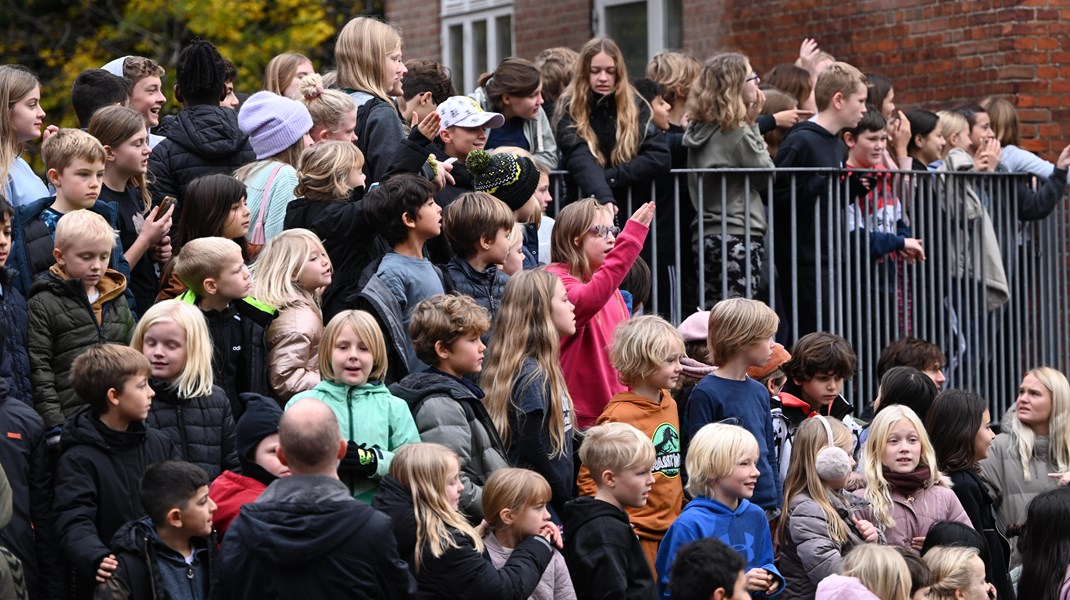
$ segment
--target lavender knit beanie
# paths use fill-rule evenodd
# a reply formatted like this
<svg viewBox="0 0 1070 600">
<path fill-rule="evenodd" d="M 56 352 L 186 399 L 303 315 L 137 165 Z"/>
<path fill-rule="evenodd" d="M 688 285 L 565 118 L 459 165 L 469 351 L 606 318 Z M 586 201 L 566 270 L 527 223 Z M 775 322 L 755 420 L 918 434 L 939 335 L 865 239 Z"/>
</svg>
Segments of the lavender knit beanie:
<svg viewBox="0 0 1070 600">
<path fill-rule="evenodd" d="M 238 117 L 239 126 L 248 136 L 258 161 L 278 154 L 296 143 L 311 130 L 313 122 L 309 112 L 305 105 L 298 101 L 265 91 L 261 91 L 250 96 L 241 107 Z"/>
</svg>

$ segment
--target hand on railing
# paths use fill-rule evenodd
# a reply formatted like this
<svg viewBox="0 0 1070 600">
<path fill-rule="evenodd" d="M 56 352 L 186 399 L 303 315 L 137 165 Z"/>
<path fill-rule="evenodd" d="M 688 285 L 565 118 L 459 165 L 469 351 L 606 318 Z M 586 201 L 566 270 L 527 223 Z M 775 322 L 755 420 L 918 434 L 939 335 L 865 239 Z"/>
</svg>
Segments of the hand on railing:
<svg viewBox="0 0 1070 600">
<path fill-rule="evenodd" d="M 633 214 L 630 219 L 635 221 L 645 226 L 649 227 L 653 219 L 655 212 L 655 203 L 652 201 L 641 205 Z"/>
<path fill-rule="evenodd" d="M 974 159 L 976 171 L 982 172 L 986 171 L 990 172 L 994 172 L 998 165 L 1002 152 L 1000 142 L 994 137 L 983 140 L 975 152 Z"/>
<path fill-rule="evenodd" d="M 914 238 L 906 238 L 904 242 L 904 248 L 899 251 L 899 255 L 904 258 L 908 265 L 912 265 L 919 261 L 925 261 L 925 256 L 922 239 Z"/>
</svg>

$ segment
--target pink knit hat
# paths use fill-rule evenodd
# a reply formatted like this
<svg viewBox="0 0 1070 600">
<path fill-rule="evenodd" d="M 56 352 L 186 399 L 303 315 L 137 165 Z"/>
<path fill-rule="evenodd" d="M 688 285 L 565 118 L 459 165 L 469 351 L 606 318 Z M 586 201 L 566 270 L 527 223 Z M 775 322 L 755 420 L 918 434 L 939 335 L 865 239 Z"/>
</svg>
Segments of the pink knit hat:
<svg viewBox="0 0 1070 600">
<path fill-rule="evenodd" d="M 708 336 L 708 324 L 710 315 L 710 311 L 699 311 L 686 318 L 680 325 L 678 329 L 682 336 L 685 343 L 695 341 L 706 340 Z"/>
</svg>

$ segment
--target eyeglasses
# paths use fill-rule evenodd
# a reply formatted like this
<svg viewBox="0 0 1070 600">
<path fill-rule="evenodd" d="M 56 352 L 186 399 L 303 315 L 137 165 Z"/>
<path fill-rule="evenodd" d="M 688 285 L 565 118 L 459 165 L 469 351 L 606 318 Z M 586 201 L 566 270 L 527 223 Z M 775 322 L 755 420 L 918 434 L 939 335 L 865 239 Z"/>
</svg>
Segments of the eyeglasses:
<svg viewBox="0 0 1070 600">
<path fill-rule="evenodd" d="M 620 233 L 621 229 L 615 226 L 608 226 L 600 225 L 591 227 L 588 231 L 588 233 L 592 234 L 604 239 L 611 235 L 615 237 Z"/>
<path fill-rule="evenodd" d="M 760 81 L 760 80 L 759 76 L 755 73 L 752 74 L 752 75 L 745 80 L 745 82 L 756 81 Z"/>
</svg>

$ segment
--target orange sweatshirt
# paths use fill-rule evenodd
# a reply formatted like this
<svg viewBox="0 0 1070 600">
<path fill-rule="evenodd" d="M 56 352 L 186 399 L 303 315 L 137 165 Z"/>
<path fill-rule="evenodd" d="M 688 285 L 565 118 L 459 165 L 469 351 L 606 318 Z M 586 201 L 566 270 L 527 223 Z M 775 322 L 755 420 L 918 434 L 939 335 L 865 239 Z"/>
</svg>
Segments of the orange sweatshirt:
<svg viewBox="0 0 1070 600">
<path fill-rule="evenodd" d="M 653 557 L 648 557 L 652 566 L 656 557 L 656 548 L 670 526 L 681 513 L 684 497 L 681 477 L 682 465 L 678 406 L 667 390 L 662 390 L 660 402 L 656 403 L 631 392 L 624 392 L 614 395 L 597 420 L 597 424 L 616 421 L 631 424 L 650 437 L 655 449 L 655 460 L 653 470 L 654 482 L 645 507 L 627 509 L 631 521 L 638 536 L 643 543 L 644 551 L 653 551 Z M 576 482 L 581 495 L 593 496 L 597 488 L 587 467 L 582 465 Z"/>
</svg>

